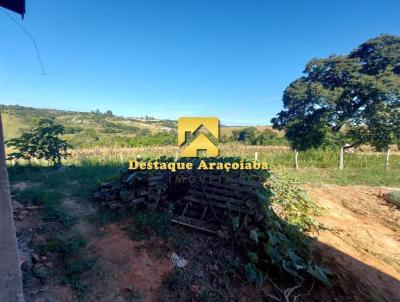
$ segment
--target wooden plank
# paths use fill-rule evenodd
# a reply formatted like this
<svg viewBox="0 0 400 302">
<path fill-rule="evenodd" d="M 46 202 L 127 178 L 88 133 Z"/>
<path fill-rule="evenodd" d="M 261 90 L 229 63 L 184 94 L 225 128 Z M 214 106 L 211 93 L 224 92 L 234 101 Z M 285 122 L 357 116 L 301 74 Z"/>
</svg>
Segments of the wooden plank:
<svg viewBox="0 0 400 302">
<path fill-rule="evenodd" d="M 230 204 L 229 205 L 215 201 L 210 201 L 210 204 L 213 206 L 224 209 L 228 209 L 237 212 L 249 214 L 253 214 L 255 212 L 254 211 L 243 208 Z M 197 203 L 203 204 L 207 203 L 204 200 L 197 198 L 194 196 L 190 196 L 190 195 L 185 197 L 186 200 Z"/>
<path fill-rule="evenodd" d="M 233 188 L 232 184 L 222 183 L 208 183 L 203 185 L 206 187 L 210 186 L 212 187 L 229 190 L 231 191 L 235 190 L 234 191 L 245 193 L 250 193 L 253 188 L 248 187 L 244 187 L 240 185 L 234 186 Z"/>
<path fill-rule="evenodd" d="M 184 216 L 185 215 L 188 208 L 190 206 L 190 202 L 187 202 L 181 214 L 181 216 Z"/>
<path fill-rule="evenodd" d="M 208 209 L 208 206 L 205 206 L 200 218 L 200 220 L 203 220 Z"/>
<path fill-rule="evenodd" d="M 153 182 L 158 182 L 156 181 L 160 182 L 160 181 L 168 179 L 169 175 L 169 173 L 159 173 L 159 174 L 152 176 L 148 177 L 148 181 Z"/>
<path fill-rule="evenodd" d="M 140 197 L 138 198 L 127 201 L 129 202 L 126 202 L 130 205 L 134 205 L 142 203 L 146 202 L 145 201 L 145 197 Z"/>
<path fill-rule="evenodd" d="M 204 227 L 199 226 L 183 221 L 176 219 L 171 219 L 171 222 L 177 224 L 187 227 L 189 227 L 198 230 L 210 233 L 215 235 L 217 232 L 206 228 Z M 185 220 L 189 220 L 189 218 L 185 218 Z"/>
<path fill-rule="evenodd" d="M 237 198 L 232 198 L 218 195 L 212 194 L 205 192 L 205 197 L 204 195 L 201 191 L 193 189 L 189 189 L 187 193 L 198 197 L 202 199 L 204 199 L 204 197 L 208 200 L 215 200 L 220 201 L 226 203 L 233 203 L 239 206 L 245 204 L 245 201 L 241 199 Z"/>
<path fill-rule="evenodd" d="M 204 189 L 208 192 L 218 193 L 221 194 L 225 195 L 229 195 L 233 197 L 237 197 L 242 198 L 250 193 L 250 192 L 237 191 L 234 189 L 220 188 L 217 186 L 204 185 Z M 201 187 L 196 187 L 196 189 L 200 188 Z"/>
</svg>

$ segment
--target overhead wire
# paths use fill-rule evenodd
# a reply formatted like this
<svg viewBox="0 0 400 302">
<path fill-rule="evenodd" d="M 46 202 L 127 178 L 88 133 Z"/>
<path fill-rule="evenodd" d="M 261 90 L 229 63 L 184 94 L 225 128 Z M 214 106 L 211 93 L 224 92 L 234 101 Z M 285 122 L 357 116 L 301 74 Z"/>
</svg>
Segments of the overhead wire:
<svg viewBox="0 0 400 302">
<path fill-rule="evenodd" d="M 41 68 L 42 74 L 43 75 L 47 75 L 45 71 L 44 65 L 42 61 L 38 46 L 35 40 L 31 34 L 16 20 L 4 9 L 1 9 L 5 15 L 6 14 L 24 33 L 32 40 L 36 51 L 37 58 Z"/>
</svg>

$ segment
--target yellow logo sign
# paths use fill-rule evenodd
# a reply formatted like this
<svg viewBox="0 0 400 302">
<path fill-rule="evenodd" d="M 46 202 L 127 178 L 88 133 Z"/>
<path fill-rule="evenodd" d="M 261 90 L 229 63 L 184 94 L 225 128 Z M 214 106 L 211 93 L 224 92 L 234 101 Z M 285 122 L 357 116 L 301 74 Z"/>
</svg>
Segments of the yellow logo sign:
<svg viewBox="0 0 400 302">
<path fill-rule="evenodd" d="M 211 141 L 209 137 L 213 137 L 217 142 L 219 138 L 219 120 L 215 117 L 181 117 L 178 121 L 178 146 L 183 148 L 180 155 L 182 157 L 198 157 L 198 153 L 202 151 L 206 151 L 206 157 L 216 157 L 219 153 L 218 147 Z"/>
</svg>

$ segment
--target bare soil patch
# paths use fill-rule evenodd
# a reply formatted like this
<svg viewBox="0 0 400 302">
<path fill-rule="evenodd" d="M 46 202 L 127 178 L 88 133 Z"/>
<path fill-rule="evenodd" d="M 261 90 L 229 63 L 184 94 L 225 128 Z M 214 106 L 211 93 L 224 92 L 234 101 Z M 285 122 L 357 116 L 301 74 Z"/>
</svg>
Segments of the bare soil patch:
<svg viewBox="0 0 400 302">
<path fill-rule="evenodd" d="M 86 301 L 128 301 L 132 300 L 145 301 L 158 301 L 157 289 L 162 285 L 163 278 L 172 270 L 172 266 L 168 258 L 168 249 L 162 241 L 153 242 L 151 254 L 146 247 L 146 241 L 133 241 L 125 234 L 120 225 L 116 224 L 108 225 L 104 230 L 104 236 L 93 239 L 87 246 L 87 252 L 98 259 L 97 265 L 101 274 L 89 276 L 86 281 L 90 286 L 90 292 L 86 297 Z"/>
<path fill-rule="evenodd" d="M 104 226 L 98 226 L 91 223 L 89 217 L 95 214 L 96 209 L 91 203 L 65 198 L 62 206 L 70 213 L 77 217 L 77 221 L 72 230 L 82 234 L 88 243 L 81 253 L 96 260 L 95 266 L 82 275 L 82 282 L 88 289 L 82 297 L 68 284 L 63 284 L 51 274 L 62 265 L 52 253 L 41 253 L 33 248 L 46 244 L 52 225 L 42 220 L 40 207 L 32 207 L 14 202 L 16 223 L 21 251 L 21 264 L 25 273 L 24 284 L 27 301 L 89 301 L 208 301 L 272 301 L 271 294 L 274 294 L 274 285 L 267 279 L 263 288 L 257 288 L 245 280 L 230 266 L 236 262 L 237 255 L 222 245 L 218 237 L 187 231 L 181 228 L 174 228 L 174 235 L 179 229 L 183 234 L 179 237 L 166 239 L 152 238 L 145 240 L 134 239 L 129 233 L 129 228 L 132 223 L 129 219 Z M 318 234 L 315 243 L 319 255 L 332 270 L 335 286 L 332 290 L 318 285 L 305 284 L 297 291 L 304 294 L 297 301 L 399 301 L 400 291 L 400 210 L 378 196 L 380 188 L 364 186 L 353 186 L 343 187 L 332 185 L 306 186 L 307 191 L 323 208 L 322 215 L 317 219 L 328 228 Z M 188 265 L 176 275 L 169 258 L 173 251 L 188 260 Z M 307 294 L 309 287 L 313 288 L 312 294 Z"/>
<path fill-rule="evenodd" d="M 334 269 L 338 275 L 338 281 L 342 283 L 343 288 L 351 288 L 356 290 L 349 281 L 351 277 L 370 291 L 368 293 L 360 289 L 360 297 L 388 301 L 400 301 L 400 211 L 395 207 L 378 196 L 380 188 L 364 186 L 348 186 L 344 187 L 333 185 L 323 185 L 319 187 L 313 186 L 306 187 L 312 199 L 317 200 L 324 209 L 322 216 L 318 219 L 330 230 L 322 231 L 317 237 L 317 245 L 321 254 Z"/>
</svg>

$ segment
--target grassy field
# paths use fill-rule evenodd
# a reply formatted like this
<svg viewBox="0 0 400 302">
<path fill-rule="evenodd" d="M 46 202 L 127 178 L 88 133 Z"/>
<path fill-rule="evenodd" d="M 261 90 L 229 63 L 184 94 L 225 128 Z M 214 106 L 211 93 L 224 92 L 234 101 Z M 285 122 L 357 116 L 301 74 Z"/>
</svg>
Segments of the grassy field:
<svg viewBox="0 0 400 302">
<path fill-rule="evenodd" d="M 78 112 L 30 108 L 18 106 L 1 106 L 5 135 L 6 139 L 19 135 L 24 129 L 33 127 L 37 118 L 51 116 L 66 127 L 67 132 L 63 137 L 76 148 L 71 151 L 72 157 L 67 160 L 65 164 L 79 166 L 84 162 L 91 162 L 96 164 L 127 166 L 128 160 L 141 156 L 143 158 L 157 158 L 161 156 L 176 157 L 179 152 L 178 148 L 174 146 L 176 141 L 176 121 L 164 120 L 157 120 L 148 117 L 140 118 L 125 118 L 97 112 Z M 345 154 L 345 167 L 343 171 L 338 170 L 339 152 L 330 150 L 311 150 L 299 153 L 299 171 L 294 170 L 294 155 L 288 146 L 254 146 L 235 143 L 220 144 L 220 155 L 253 159 L 257 151 L 259 160 L 268 162 L 271 168 L 279 173 L 287 173 L 292 174 L 302 182 L 319 183 L 331 183 L 343 185 L 358 184 L 365 184 L 377 186 L 400 186 L 400 153 L 394 146 L 388 171 L 384 169 L 385 154 L 374 152 L 368 147 L 358 150 L 353 154 Z M 221 135 L 230 136 L 234 130 L 239 130 L 245 128 L 240 126 L 221 126 Z M 271 130 L 269 126 L 258 126 L 256 131 L 261 132 L 267 129 Z M 284 133 L 278 132 L 279 138 Z"/>
<path fill-rule="evenodd" d="M 4 136 L 6 140 L 18 136 L 26 127 L 26 126 L 19 118 L 12 114 L 2 112 L 2 119 L 4 132 Z"/>
<path fill-rule="evenodd" d="M 279 173 L 284 173 L 292 175 L 300 181 L 305 183 L 349 185 L 395 186 L 400 187 L 400 153 L 391 154 L 389 169 L 384 169 L 385 153 L 366 153 L 360 152 L 352 154 L 345 154 L 344 161 L 344 168 L 341 172 L 338 167 L 339 155 L 337 151 L 310 150 L 299 154 L 299 171 L 294 170 L 294 154 L 287 147 L 279 146 L 254 146 L 232 145 L 221 145 L 221 155 L 253 159 L 257 151 L 260 160 L 268 162 L 271 169 Z M 144 158 L 157 159 L 161 156 L 174 158 L 178 153 L 178 148 L 171 146 L 161 146 L 157 147 L 127 148 L 101 148 L 72 150 L 72 156 L 64 163 L 71 168 L 92 166 L 101 169 L 92 173 L 96 175 L 103 175 L 103 171 L 117 171 L 122 168 L 126 168 L 129 160 L 139 157 Z M 38 162 L 39 165 L 45 165 L 45 162 Z"/>
</svg>

